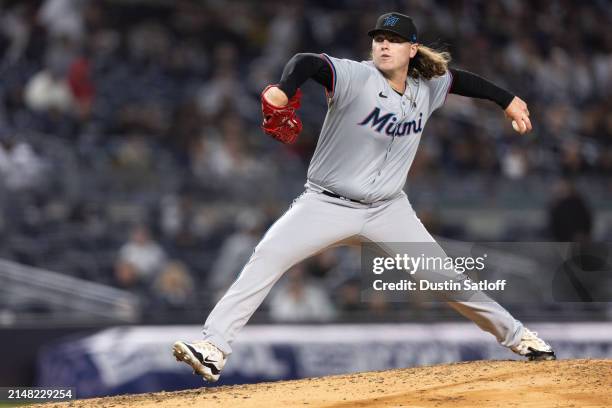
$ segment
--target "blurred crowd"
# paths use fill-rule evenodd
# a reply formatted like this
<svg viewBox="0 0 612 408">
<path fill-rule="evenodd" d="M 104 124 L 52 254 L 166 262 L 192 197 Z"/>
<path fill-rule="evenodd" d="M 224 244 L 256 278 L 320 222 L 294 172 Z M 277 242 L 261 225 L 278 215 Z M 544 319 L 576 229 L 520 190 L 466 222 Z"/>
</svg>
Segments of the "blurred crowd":
<svg viewBox="0 0 612 408">
<path fill-rule="evenodd" d="M 260 132 L 259 92 L 268 84 L 277 82 L 287 60 L 297 52 L 325 52 L 334 56 L 360 60 L 368 57 L 370 41 L 366 34 L 382 11 L 398 10 L 414 17 L 423 43 L 451 51 L 453 66 L 475 72 L 517 93 L 528 102 L 535 132 L 518 138 L 496 105 L 452 95 L 429 123 L 409 178 L 414 185 L 440 186 L 446 180 L 479 203 L 490 200 L 498 183 L 530 184 L 530 189 L 550 202 L 550 228 L 534 233 L 540 239 L 578 239 L 571 231 L 589 235 L 593 224 L 589 206 L 568 181 L 553 192 L 551 180 L 588 178 L 602 192 L 604 202 L 612 197 L 612 102 L 612 10 L 606 0 L 578 1 L 376 1 L 368 0 L 238 1 L 6 0 L 0 8 L 0 256 L 133 290 L 151 298 L 151 307 L 169 310 L 201 304 L 203 287 L 213 293 L 208 303 L 233 281 L 264 230 L 300 192 L 326 108 L 321 86 L 307 82 L 301 115 L 305 129 L 297 144 L 283 147 Z M 288 288 L 270 299 L 271 315 L 281 320 L 294 316 L 333 318 L 339 311 L 360 307 L 350 259 L 356 255 L 349 249 L 324 255 L 294 269 L 283 284 Z M 568 197 L 577 198 L 585 221 L 567 233 L 567 216 L 576 208 L 558 204 Z M 438 232 L 474 240 L 441 223 L 435 215 L 423 213 L 423 222 Z M 372 305 L 372 313 L 385 306 Z"/>
</svg>

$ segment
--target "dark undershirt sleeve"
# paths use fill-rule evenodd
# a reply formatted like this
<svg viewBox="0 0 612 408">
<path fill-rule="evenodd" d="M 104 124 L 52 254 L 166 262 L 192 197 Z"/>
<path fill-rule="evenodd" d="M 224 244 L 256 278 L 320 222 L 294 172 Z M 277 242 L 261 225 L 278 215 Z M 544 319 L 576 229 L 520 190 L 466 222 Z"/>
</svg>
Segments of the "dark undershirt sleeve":
<svg viewBox="0 0 612 408">
<path fill-rule="evenodd" d="M 299 53 L 292 57 L 286 65 L 283 71 L 279 84 L 279 88 L 290 98 L 294 95 L 296 91 L 307 79 L 311 78 L 326 88 L 330 93 L 333 88 L 333 73 L 329 63 L 324 60 L 320 55 L 309 53 Z"/>
<path fill-rule="evenodd" d="M 499 105 L 502 109 L 506 109 L 514 97 L 513 94 L 489 81 L 477 75 L 470 72 L 458 69 L 450 69 L 453 76 L 453 81 L 449 92 L 468 97 L 487 99 L 492 101 Z"/>
</svg>

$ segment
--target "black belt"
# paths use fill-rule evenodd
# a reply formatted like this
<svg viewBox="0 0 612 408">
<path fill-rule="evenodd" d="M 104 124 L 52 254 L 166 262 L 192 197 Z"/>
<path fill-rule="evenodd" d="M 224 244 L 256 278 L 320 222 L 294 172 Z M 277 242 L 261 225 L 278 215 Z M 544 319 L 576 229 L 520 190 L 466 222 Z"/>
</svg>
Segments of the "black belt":
<svg viewBox="0 0 612 408">
<path fill-rule="evenodd" d="M 361 204 L 368 204 L 362 201 L 356 200 L 342 196 L 339 195 L 331 192 L 329 191 L 323 190 L 322 192 L 323 194 L 331 197 L 349 201 Z"/>
</svg>

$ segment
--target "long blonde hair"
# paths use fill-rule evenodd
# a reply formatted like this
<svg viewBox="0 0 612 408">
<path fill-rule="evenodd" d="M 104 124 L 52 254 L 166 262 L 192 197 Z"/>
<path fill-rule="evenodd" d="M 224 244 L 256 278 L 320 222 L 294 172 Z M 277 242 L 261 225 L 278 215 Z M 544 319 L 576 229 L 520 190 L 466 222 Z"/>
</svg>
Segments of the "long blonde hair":
<svg viewBox="0 0 612 408">
<path fill-rule="evenodd" d="M 451 56 L 449 52 L 446 51 L 436 50 L 427 46 L 419 45 L 415 57 L 410 60 L 408 76 L 415 78 L 431 79 L 431 78 L 443 75 L 448 69 L 448 65 L 451 60 Z"/>
</svg>

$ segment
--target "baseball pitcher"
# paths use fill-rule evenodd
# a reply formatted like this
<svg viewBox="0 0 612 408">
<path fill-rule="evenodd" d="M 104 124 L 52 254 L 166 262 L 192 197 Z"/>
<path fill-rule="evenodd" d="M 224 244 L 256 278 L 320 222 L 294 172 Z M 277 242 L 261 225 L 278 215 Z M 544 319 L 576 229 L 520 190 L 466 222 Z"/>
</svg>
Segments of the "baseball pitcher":
<svg viewBox="0 0 612 408">
<path fill-rule="evenodd" d="M 177 341 L 172 348 L 174 356 L 192 367 L 195 372 L 209 381 L 216 381 L 232 349 L 231 345 L 239 332 L 262 302 L 276 281 L 292 266 L 325 249 L 348 241 L 397 242 L 435 242 L 416 215 L 409 202 L 403 188 L 427 121 L 436 109 L 443 105 L 448 93 L 490 100 L 501 107 L 517 132 L 524 134 L 532 129 L 526 102 L 474 73 L 448 67 L 450 55 L 419 44 L 417 30 L 411 17 L 393 11 L 379 17 L 374 28 L 367 33 L 371 38 L 371 60 L 359 62 L 320 54 L 297 54 L 286 64 L 279 84 L 268 86 L 262 93 L 263 131 L 284 143 L 293 143 L 303 127 L 297 113 L 300 106 L 300 86 L 310 78 L 325 88 L 328 109 L 308 171 L 305 192 L 296 199 L 284 215 L 270 227 L 236 280 L 212 311 L 205 322 L 203 340 L 191 342 Z M 531 360 L 555 360 L 553 349 L 485 294 L 479 292 L 477 301 L 449 299 L 449 305 L 495 337 L 500 344 Z"/>
</svg>

